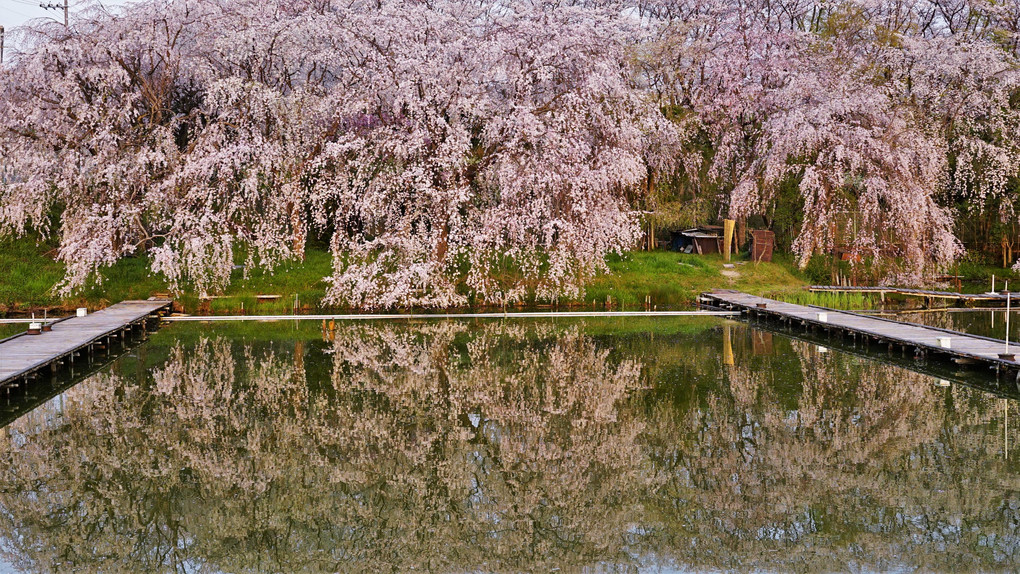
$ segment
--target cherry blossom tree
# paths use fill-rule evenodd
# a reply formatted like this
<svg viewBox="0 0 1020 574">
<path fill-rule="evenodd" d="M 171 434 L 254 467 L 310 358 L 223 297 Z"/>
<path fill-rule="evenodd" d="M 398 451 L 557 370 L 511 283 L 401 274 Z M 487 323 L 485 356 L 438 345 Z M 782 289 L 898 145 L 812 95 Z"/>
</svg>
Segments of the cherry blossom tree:
<svg viewBox="0 0 1020 574">
<path fill-rule="evenodd" d="M 772 213 L 785 186 L 797 188 L 800 225 L 792 246 L 801 263 L 842 243 L 858 259 L 887 263 L 894 277 L 916 282 L 962 253 L 954 228 L 957 204 L 996 205 L 1002 219 L 1015 218 L 1009 186 L 1020 169 L 1016 3 L 868 0 L 821 2 L 806 0 L 529 0 L 522 2 L 301 1 L 147 0 L 113 15 L 98 7 L 65 28 L 40 25 L 26 32 L 29 48 L 0 72 L 0 148 L 8 174 L 0 188 L 0 234 L 56 234 L 67 270 L 63 292 L 81 287 L 118 259 L 144 253 L 172 287 L 209 291 L 227 286 L 235 262 L 268 269 L 302 257 L 310 237 L 329 243 L 333 259 L 326 302 L 365 308 L 518 301 L 532 294 L 545 299 L 579 295 L 586 277 L 605 270 L 605 255 L 634 247 L 641 234 L 638 210 L 662 180 L 681 175 L 704 193 L 721 190 L 720 215 L 739 217 Z"/>
<path fill-rule="evenodd" d="M 625 54 L 638 29 L 617 4 L 540 2 L 493 4 L 465 2 L 236 2 L 181 0 L 132 4 L 118 17 L 102 12 L 44 40 L 2 73 L 2 149 L 19 178 L 0 190 L 0 226 L 10 234 L 33 229 L 61 236 L 60 258 L 68 264 L 65 292 L 82 285 L 103 266 L 144 250 L 174 288 L 187 281 L 200 291 L 224 288 L 236 259 L 267 268 L 301 256 L 310 232 L 329 238 L 335 265 L 327 300 L 366 308 L 407 304 L 448 305 L 466 301 L 458 280 L 483 301 L 513 302 L 532 291 L 545 298 L 578 293 L 584 277 L 605 268 L 604 255 L 631 247 L 640 232 L 626 197 L 646 178 L 647 165 L 672 161 L 666 150 L 680 135 L 633 79 Z"/>
<path fill-rule="evenodd" d="M 736 218 L 771 211 L 779 188 L 791 182 L 797 186 L 803 204 L 801 228 L 792 246 L 801 262 L 849 237 L 854 254 L 899 263 L 899 277 L 918 282 L 925 272 L 954 260 L 962 251 L 954 233 L 953 196 L 981 203 L 990 195 L 1002 196 L 1007 181 L 1018 172 L 1016 141 L 1016 108 L 1010 98 L 1017 85 L 1015 45 L 1007 16 L 997 23 L 981 5 L 962 2 L 950 9 L 946 3 L 757 1 L 741 2 L 696 0 L 677 2 L 650 2 L 641 7 L 659 29 L 649 65 L 659 94 L 699 115 L 712 142 L 710 178 L 729 189 L 727 213 Z"/>
</svg>

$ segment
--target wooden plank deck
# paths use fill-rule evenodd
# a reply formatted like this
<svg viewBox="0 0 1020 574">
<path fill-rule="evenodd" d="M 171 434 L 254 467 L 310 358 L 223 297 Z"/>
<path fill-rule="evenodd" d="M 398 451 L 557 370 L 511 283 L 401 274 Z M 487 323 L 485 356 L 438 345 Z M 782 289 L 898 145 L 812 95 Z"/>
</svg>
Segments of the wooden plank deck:
<svg viewBox="0 0 1020 574">
<path fill-rule="evenodd" d="M 996 339 L 861 314 L 818 307 L 792 304 L 729 290 L 719 290 L 702 294 L 700 300 L 704 305 L 731 310 L 739 310 L 747 316 L 774 319 L 787 323 L 796 323 L 808 328 L 848 335 L 867 341 L 881 342 L 904 347 L 912 347 L 919 354 L 941 356 L 962 364 L 969 363 L 983 364 L 1016 373 L 1020 366 L 1016 361 L 1001 358 L 999 354 L 1005 352 L 1005 341 Z M 1009 352 L 1020 354 L 1020 345 L 1011 343 Z M 941 346 L 939 339 L 949 337 L 950 348 Z M 820 312 L 827 316 L 824 320 L 818 316 Z"/>
<path fill-rule="evenodd" d="M 75 317 L 52 324 L 52 331 L 36 335 L 23 335 L 5 340 L 0 344 L 0 386 L 16 382 L 47 367 L 54 367 L 81 352 L 89 350 L 92 346 L 107 343 L 109 339 L 120 336 L 122 332 L 144 322 L 154 314 L 162 314 L 168 310 L 172 302 L 165 300 L 125 301 L 83 317 Z"/>
<path fill-rule="evenodd" d="M 924 375 L 940 381 L 956 385 L 964 385 L 998 397 L 1020 401 L 1020 386 L 990 368 L 973 368 L 974 364 L 962 365 L 947 361 L 918 361 L 912 354 L 907 357 L 865 344 L 859 338 L 855 340 L 845 337 L 832 337 L 829 333 L 806 330 L 799 325 L 783 324 L 776 321 L 755 321 L 752 329 L 765 331 L 828 349 L 833 349 L 868 361 L 900 368 Z"/>
</svg>

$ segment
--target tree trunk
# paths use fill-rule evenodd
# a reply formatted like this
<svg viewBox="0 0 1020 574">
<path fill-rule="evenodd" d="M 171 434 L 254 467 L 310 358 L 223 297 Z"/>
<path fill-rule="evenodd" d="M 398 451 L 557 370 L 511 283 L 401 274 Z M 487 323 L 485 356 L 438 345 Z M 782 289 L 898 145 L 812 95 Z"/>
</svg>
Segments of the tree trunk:
<svg viewBox="0 0 1020 574">
<path fill-rule="evenodd" d="M 654 197 L 655 181 L 654 172 L 649 166 L 646 181 L 646 194 L 647 200 L 646 204 L 652 209 L 649 209 L 648 234 L 646 248 L 649 252 L 655 249 L 654 217 L 653 211 L 655 206 Z"/>
</svg>

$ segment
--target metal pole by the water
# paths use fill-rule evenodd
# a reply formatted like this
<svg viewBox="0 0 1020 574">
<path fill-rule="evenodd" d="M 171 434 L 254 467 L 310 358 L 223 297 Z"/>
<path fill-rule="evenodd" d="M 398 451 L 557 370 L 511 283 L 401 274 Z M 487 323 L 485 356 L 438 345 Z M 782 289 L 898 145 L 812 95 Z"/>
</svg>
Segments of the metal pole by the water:
<svg viewBox="0 0 1020 574">
<path fill-rule="evenodd" d="M 1006 348 L 1005 353 L 1008 354 L 1009 352 L 1009 340 L 1010 306 L 1010 301 L 1011 299 L 1010 294 L 1007 290 L 1007 304 L 1005 322 L 1005 327 L 1006 333 L 1005 338 Z"/>
</svg>

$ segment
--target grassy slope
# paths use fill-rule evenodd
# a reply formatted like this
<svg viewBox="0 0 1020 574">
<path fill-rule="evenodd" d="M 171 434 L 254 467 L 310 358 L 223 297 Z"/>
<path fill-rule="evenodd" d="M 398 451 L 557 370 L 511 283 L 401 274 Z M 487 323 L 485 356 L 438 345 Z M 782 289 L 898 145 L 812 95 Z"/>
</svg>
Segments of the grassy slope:
<svg viewBox="0 0 1020 574">
<path fill-rule="evenodd" d="M 861 308 L 870 305 L 863 297 L 838 297 L 826 294 L 808 294 L 801 289 L 807 282 L 788 260 L 781 259 L 774 263 L 747 263 L 725 268 L 721 256 L 702 256 L 663 252 L 632 252 L 608 261 L 612 273 L 593 278 L 582 301 L 560 301 L 560 307 L 604 309 L 608 300 L 612 308 L 643 308 L 648 296 L 653 307 L 662 309 L 690 307 L 699 292 L 717 288 L 729 288 L 804 303 L 814 303 L 837 307 Z M 25 312 L 33 309 L 84 306 L 99 308 L 120 300 L 145 298 L 168 291 L 164 280 L 149 273 L 146 258 L 127 258 L 105 271 L 102 284 L 90 286 L 71 298 L 59 298 L 50 289 L 62 277 L 63 265 L 53 260 L 54 250 L 51 244 L 37 244 L 30 239 L 0 240 L 0 312 Z M 272 314 L 291 312 L 296 294 L 305 311 L 318 310 L 327 284 L 321 279 L 332 271 L 330 257 L 324 250 L 309 249 L 304 262 L 286 265 L 272 274 L 254 270 L 247 279 L 236 271 L 234 281 L 220 299 L 200 300 L 195 293 L 180 294 L 177 298 L 187 312 L 221 314 L 242 313 Z M 280 295 L 279 300 L 257 301 L 256 294 Z"/>
<path fill-rule="evenodd" d="M 590 306 L 592 301 L 604 303 L 608 295 L 615 305 L 618 301 L 625 306 L 642 306 L 647 295 L 655 307 L 690 305 L 698 293 L 715 288 L 730 288 L 757 294 L 778 294 L 799 290 L 806 283 L 793 271 L 791 266 L 782 262 L 754 264 L 736 264 L 726 269 L 721 255 L 702 256 L 658 251 L 654 252 L 633 252 L 621 257 L 611 257 L 609 261 L 610 273 L 595 278 L 588 287 L 585 302 Z"/>
<path fill-rule="evenodd" d="M 141 299 L 169 292 L 165 280 L 149 273 L 147 259 L 143 257 L 127 258 L 104 270 L 102 282 L 91 285 L 71 297 L 61 298 L 54 294 L 52 288 L 62 278 L 64 265 L 53 260 L 55 251 L 52 245 L 25 239 L 13 240 L 0 240 L 0 312 L 23 312 L 31 309 L 86 306 L 95 309 L 126 299 Z M 201 301 L 195 293 L 184 293 L 177 298 L 190 313 L 202 309 L 217 313 L 236 312 L 243 306 L 248 311 L 255 308 L 268 313 L 290 311 L 293 306 L 295 292 L 302 304 L 319 302 L 325 292 L 325 283 L 320 280 L 331 272 L 330 255 L 323 251 L 309 251 L 304 263 L 285 265 L 272 274 L 254 270 L 246 280 L 239 271 L 235 271 L 233 283 L 224 294 L 226 298 Z M 278 300 L 257 303 L 256 294 L 274 294 L 283 296 Z"/>
<path fill-rule="evenodd" d="M 14 324 L 0 324 L 0 339 L 12 336 L 21 332 L 27 330 L 28 325 L 24 323 L 18 323 Z"/>
</svg>

